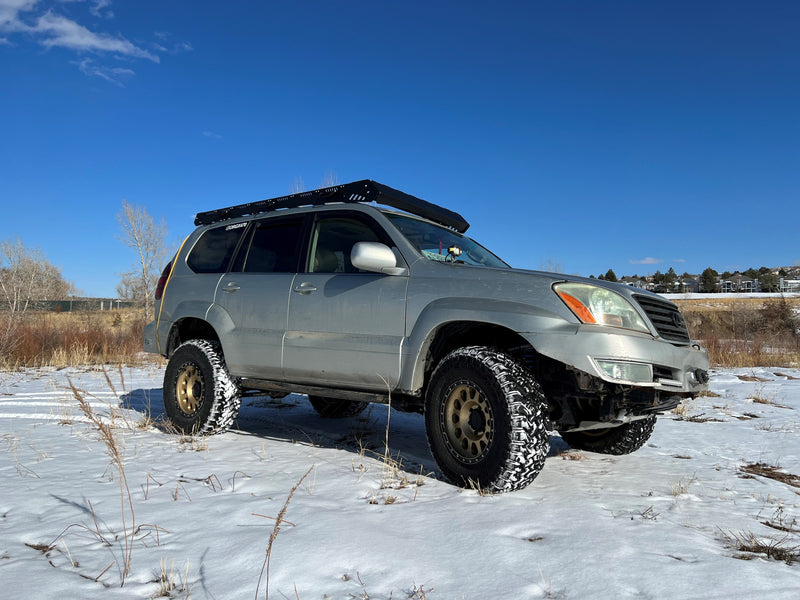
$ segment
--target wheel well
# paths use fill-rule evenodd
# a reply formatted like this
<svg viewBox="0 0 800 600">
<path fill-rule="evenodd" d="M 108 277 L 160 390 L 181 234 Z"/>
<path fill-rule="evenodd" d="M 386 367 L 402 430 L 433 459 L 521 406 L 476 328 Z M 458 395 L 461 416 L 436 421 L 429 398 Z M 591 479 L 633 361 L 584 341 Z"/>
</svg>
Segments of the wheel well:
<svg viewBox="0 0 800 600">
<path fill-rule="evenodd" d="M 536 352 L 530 344 L 524 338 L 514 331 L 498 325 L 476 322 L 452 322 L 443 325 L 436 331 L 426 354 L 425 377 L 426 386 L 432 372 L 443 357 L 457 348 L 476 345 L 491 347 L 505 352 L 513 356 L 536 373 Z"/>
<path fill-rule="evenodd" d="M 201 319 L 189 317 L 182 319 L 174 324 L 170 332 L 167 347 L 167 355 L 170 356 L 177 347 L 184 342 L 190 339 L 203 339 L 213 341 L 219 341 L 219 337 L 213 327 L 207 322 Z"/>
</svg>

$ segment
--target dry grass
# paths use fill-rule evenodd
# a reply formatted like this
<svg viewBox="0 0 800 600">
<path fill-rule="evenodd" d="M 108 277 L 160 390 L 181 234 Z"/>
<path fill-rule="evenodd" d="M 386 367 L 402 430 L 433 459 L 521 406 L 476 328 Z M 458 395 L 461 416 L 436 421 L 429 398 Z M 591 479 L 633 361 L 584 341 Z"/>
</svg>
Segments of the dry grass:
<svg viewBox="0 0 800 600">
<path fill-rule="evenodd" d="M 61 368 L 69 366 L 116 363 L 135 364 L 142 361 L 142 335 L 144 323 L 143 311 L 131 310 L 61 313 L 51 312 L 29 312 L 17 321 L 10 324 L 13 333 L 0 354 L 0 368 L 11 369 L 26 367 L 56 367 Z M 7 327 L 10 314 L 0 312 L 0 327 Z"/>
<path fill-rule="evenodd" d="M 800 559 L 800 545 L 793 545 L 793 541 L 788 534 L 778 538 L 757 535 L 750 531 L 734 532 L 722 532 L 728 545 L 742 553 L 734 557 L 746 560 L 754 559 L 754 555 L 763 555 L 770 559 L 785 562 L 788 566 Z"/>
<path fill-rule="evenodd" d="M 796 315 L 800 314 L 800 298 L 732 298 L 704 299 L 675 300 L 685 318 L 693 339 L 699 339 L 708 350 L 712 365 L 727 367 L 783 366 L 794 367 L 800 365 L 800 320 Z"/>
<path fill-rule="evenodd" d="M 86 399 L 86 395 L 75 387 L 72 381 L 68 379 L 71 391 L 81 410 L 91 423 L 99 435 L 101 440 L 105 445 L 108 454 L 117 471 L 120 490 L 121 517 L 124 539 L 121 587 L 124 586 L 125 581 L 130 572 L 134 537 L 136 530 L 136 521 L 132 498 L 125 471 L 123 456 L 123 449 L 117 438 L 113 419 L 110 424 L 105 422 L 95 414 L 90 404 Z M 130 528 L 128 528 L 128 516 L 130 520 Z"/>
<path fill-rule="evenodd" d="M 747 476 L 760 476 L 780 482 L 793 487 L 800 488 L 800 476 L 790 473 L 786 473 L 778 466 L 759 462 L 743 465 L 738 469 Z"/>
<path fill-rule="evenodd" d="M 274 542 L 278 535 L 282 524 L 288 522 L 284 518 L 291 500 L 296 491 L 312 471 L 315 466 L 311 466 L 308 470 L 296 483 L 289 493 L 286 500 L 275 521 L 274 528 L 270 535 L 265 553 L 265 556 L 259 576 L 255 595 L 258 597 L 262 579 L 265 579 L 265 600 L 269 599 L 269 575 L 271 554 Z"/>
<path fill-rule="evenodd" d="M 191 594 L 191 589 L 188 584 L 189 572 L 189 562 L 187 561 L 185 567 L 185 571 L 181 577 L 181 572 L 175 570 L 175 563 L 174 558 L 171 562 L 168 569 L 166 558 L 162 558 L 160 564 L 160 571 L 158 575 L 158 591 L 150 597 L 153 598 L 172 598 L 174 594 L 184 593 Z"/>
</svg>

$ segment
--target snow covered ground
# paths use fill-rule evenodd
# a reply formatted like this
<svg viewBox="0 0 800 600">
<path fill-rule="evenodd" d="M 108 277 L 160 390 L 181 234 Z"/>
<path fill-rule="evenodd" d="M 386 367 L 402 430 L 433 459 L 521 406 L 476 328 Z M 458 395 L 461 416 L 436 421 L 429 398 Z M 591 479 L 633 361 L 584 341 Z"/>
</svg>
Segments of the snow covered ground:
<svg viewBox="0 0 800 600">
<path fill-rule="evenodd" d="M 690 401 L 683 413 L 662 417 L 649 444 L 632 456 L 614 457 L 571 451 L 555 433 L 545 469 L 530 488 L 506 495 L 486 496 L 441 482 L 426 445 L 422 417 L 391 412 L 388 440 L 392 457 L 402 460 L 403 470 L 391 470 L 382 460 L 388 410 L 376 404 L 358 419 L 321 420 L 302 396 L 246 399 L 236 431 L 200 440 L 188 440 L 148 426 L 147 419 L 161 417 L 161 372 L 155 366 L 108 372 L 114 390 L 101 371 L 72 369 L 0 373 L 0 595 L 4 598 L 146 598 L 165 592 L 176 598 L 247 599 L 265 596 L 265 577 L 258 581 L 275 521 L 294 485 L 311 469 L 292 497 L 269 558 L 269 597 L 290 599 L 351 598 L 365 599 L 670 598 L 800 598 L 800 558 L 790 565 L 784 560 L 800 550 L 800 476 L 800 430 L 800 370 L 775 369 L 715 370 L 710 385 L 714 395 Z M 95 412 L 112 426 L 123 458 L 133 514 L 119 485 L 120 478 L 97 431 L 77 405 L 68 376 Z M 735 539 L 750 537 L 787 554 L 780 560 L 734 548 Z M 124 587 L 120 587 L 126 553 L 132 566 Z"/>
</svg>

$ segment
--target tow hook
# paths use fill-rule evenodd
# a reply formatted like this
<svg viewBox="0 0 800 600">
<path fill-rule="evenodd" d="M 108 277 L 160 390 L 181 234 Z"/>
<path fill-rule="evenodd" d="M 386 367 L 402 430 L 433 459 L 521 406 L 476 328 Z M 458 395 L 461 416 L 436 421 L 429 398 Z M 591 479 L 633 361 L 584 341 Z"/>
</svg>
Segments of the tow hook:
<svg viewBox="0 0 800 600">
<path fill-rule="evenodd" d="M 700 384 L 704 385 L 709 382 L 709 375 L 707 371 L 702 369 L 695 369 L 689 373 L 689 377 L 692 383 Z"/>
</svg>

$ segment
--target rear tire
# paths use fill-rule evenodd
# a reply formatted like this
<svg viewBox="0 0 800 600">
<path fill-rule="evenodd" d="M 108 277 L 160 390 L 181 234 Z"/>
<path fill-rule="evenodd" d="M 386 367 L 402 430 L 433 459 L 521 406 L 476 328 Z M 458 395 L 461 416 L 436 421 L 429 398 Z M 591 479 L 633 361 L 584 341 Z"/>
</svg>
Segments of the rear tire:
<svg viewBox="0 0 800 600">
<path fill-rule="evenodd" d="M 426 398 L 425 414 L 426 430 L 432 454 L 444 476 L 455 484 L 493 492 L 504 492 L 522 489 L 531 483 L 543 467 L 549 448 L 549 435 L 547 429 L 547 403 L 541 388 L 529 371 L 508 355 L 487 347 L 474 346 L 457 349 L 446 356 L 436 368 L 431 378 Z"/>
<path fill-rule="evenodd" d="M 312 406 L 322 418 L 339 418 L 354 417 L 359 415 L 365 410 L 369 403 L 365 402 L 309 395 L 308 397 Z"/>
<path fill-rule="evenodd" d="M 186 341 L 175 350 L 170 359 L 165 372 L 163 390 L 165 410 L 172 424 L 182 433 L 194 435 L 206 435 L 224 432 L 232 425 L 236 418 L 241 404 L 241 390 L 227 368 L 218 342 L 199 339 Z"/>
<path fill-rule="evenodd" d="M 656 421 L 656 416 L 652 415 L 645 418 L 612 428 L 573 432 L 562 432 L 561 436 L 572 448 L 611 455 L 625 455 L 634 452 L 642 447 L 648 440 L 653 432 Z"/>
</svg>

